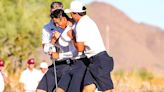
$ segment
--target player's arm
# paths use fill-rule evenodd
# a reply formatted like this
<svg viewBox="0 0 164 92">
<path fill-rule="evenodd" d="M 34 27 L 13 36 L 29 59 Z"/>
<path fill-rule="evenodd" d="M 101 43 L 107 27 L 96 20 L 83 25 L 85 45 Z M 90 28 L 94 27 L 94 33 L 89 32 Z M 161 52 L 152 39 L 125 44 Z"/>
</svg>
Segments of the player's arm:
<svg viewBox="0 0 164 92">
<path fill-rule="evenodd" d="M 50 36 L 50 34 L 48 33 L 46 28 L 43 28 L 42 31 L 42 44 L 43 50 L 45 45 L 45 44 L 50 42 L 50 38 L 49 40 Z"/>
<path fill-rule="evenodd" d="M 58 38 L 59 36 L 60 38 L 60 33 L 57 31 L 55 31 L 52 35 L 52 37 L 49 43 L 48 40 L 46 44 L 45 42 L 43 45 L 42 44 L 44 52 L 48 54 L 51 54 L 52 52 L 56 52 L 56 50 L 55 46 L 54 46 Z M 49 37 L 45 38 L 46 39 Z"/>
<path fill-rule="evenodd" d="M 20 92 L 24 92 L 25 91 L 24 88 L 24 84 L 22 83 L 20 83 Z"/>
<path fill-rule="evenodd" d="M 83 52 L 85 49 L 84 42 L 74 42 L 74 44 L 78 52 Z"/>
</svg>

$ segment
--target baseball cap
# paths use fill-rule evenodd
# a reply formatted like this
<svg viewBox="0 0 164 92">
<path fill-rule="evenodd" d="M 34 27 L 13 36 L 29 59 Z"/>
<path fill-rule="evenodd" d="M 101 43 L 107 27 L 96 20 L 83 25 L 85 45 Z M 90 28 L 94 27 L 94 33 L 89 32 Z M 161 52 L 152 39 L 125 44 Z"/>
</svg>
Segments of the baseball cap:
<svg viewBox="0 0 164 92">
<path fill-rule="evenodd" d="M 54 1 L 56 2 L 52 2 L 50 6 L 51 10 L 51 13 L 57 9 L 63 9 L 63 5 L 62 2 L 60 2 Z"/>
<path fill-rule="evenodd" d="M 34 58 L 30 58 L 27 62 L 27 64 L 35 64 Z"/>
<path fill-rule="evenodd" d="M 0 66 L 4 67 L 2 66 L 4 66 L 4 62 L 1 58 L 0 61 Z"/>
<path fill-rule="evenodd" d="M 76 0 L 75 0 L 71 2 L 70 7 L 69 9 L 65 9 L 65 13 L 77 12 L 78 13 L 85 12 L 86 10 L 82 8 L 86 6 L 80 1 Z"/>
<path fill-rule="evenodd" d="M 42 62 L 41 64 L 40 62 L 40 68 L 48 68 L 48 64 L 46 62 Z"/>
</svg>

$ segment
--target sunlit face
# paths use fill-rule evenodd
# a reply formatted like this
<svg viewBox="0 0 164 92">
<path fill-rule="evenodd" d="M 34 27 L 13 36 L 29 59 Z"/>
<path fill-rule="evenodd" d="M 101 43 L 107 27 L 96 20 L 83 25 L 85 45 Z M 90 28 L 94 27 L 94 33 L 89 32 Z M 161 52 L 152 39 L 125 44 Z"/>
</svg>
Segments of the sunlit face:
<svg viewBox="0 0 164 92">
<path fill-rule="evenodd" d="M 28 64 L 28 67 L 31 71 L 33 69 L 35 64 Z"/>
<path fill-rule="evenodd" d="M 72 11 L 70 14 L 73 19 L 77 22 L 78 22 L 77 18 L 77 14 L 74 14 Z"/>
<path fill-rule="evenodd" d="M 76 21 L 75 19 L 75 15 L 71 12 L 70 14 L 72 18 Z"/>
<path fill-rule="evenodd" d="M 65 17 L 61 17 L 59 18 L 53 18 L 53 20 L 56 25 L 57 26 L 63 29 L 67 26 L 67 19 Z"/>
<path fill-rule="evenodd" d="M 42 73 L 46 73 L 48 69 L 49 68 L 41 68 Z"/>
</svg>

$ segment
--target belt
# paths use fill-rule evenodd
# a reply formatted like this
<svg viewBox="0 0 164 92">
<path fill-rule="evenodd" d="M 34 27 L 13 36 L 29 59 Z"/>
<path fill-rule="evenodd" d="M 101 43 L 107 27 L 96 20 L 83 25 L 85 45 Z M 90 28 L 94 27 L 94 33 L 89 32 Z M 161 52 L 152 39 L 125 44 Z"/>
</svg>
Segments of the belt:
<svg viewBox="0 0 164 92">
<path fill-rule="evenodd" d="M 86 61 L 87 58 L 85 57 L 77 59 L 68 59 L 55 61 L 55 63 L 56 65 L 67 64 L 69 65 L 74 63 L 79 60 Z"/>
<path fill-rule="evenodd" d="M 56 61 L 55 62 L 56 65 L 67 64 L 73 64 L 74 62 L 74 60 L 68 59 L 64 60 L 60 60 Z"/>
</svg>

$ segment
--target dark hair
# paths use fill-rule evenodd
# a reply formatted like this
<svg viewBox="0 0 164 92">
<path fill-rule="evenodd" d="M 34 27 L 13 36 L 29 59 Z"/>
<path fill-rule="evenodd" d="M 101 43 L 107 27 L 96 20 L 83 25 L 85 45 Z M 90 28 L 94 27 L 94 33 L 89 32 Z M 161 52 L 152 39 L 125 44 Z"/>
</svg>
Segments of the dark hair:
<svg viewBox="0 0 164 92">
<path fill-rule="evenodd" d="M 57 2 L 52 2 L 50 6 L 51 9 L 58 7 L 64 8 L 63 7 L 63 6 L 62 2 L 59 2 L 55 1 Z"/>
<path fill-rule="evenodd" d="M 86 7 L 84 6 L 83 5 L 82 10 L 86 10 Z"/>
<path fill-rule="evenodd" d="M 81 12 L 83 13 L 77 13 L 81 16 L 87 15 L 86 14 L 86 12 Z"/>
<path fill-rule="evenodd" d="M 67 20 L 71 20 L 70 19 L 67 15 L 68 14 L 64 13 L 64 10 L 60 9 L 56 9 L 58 10 L 53 11 L 50 16 L 52 18 L 57 18 L 66 17 Z"/>
</svg>

